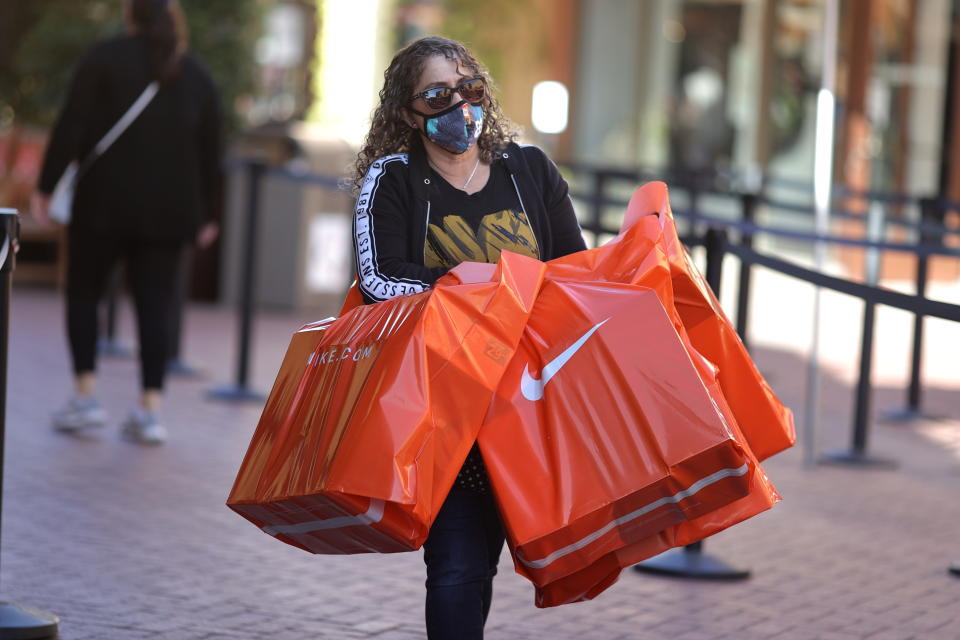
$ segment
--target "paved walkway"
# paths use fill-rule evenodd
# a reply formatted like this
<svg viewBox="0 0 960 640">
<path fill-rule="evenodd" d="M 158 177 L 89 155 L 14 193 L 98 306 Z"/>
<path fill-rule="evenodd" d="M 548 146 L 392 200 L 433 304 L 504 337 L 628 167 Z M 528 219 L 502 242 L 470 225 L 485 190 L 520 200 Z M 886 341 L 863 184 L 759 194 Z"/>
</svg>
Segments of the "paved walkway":
<svg viewBox="0 0 960 640">
<path fill-rule="evenodd" d="M 146 449 L 120 440 L 116 425 L 86 437 L 59 436 L 48 427 L 48 413 L 62 401 L 69 385 L 60 299 L 51 291 L 21 290 L 13 296 L 1 585 L 6 598 L 59 613 L 63 640 L 277 640 L 374 638 L 388 640 L 422 638 L 423 569 L 420 553 L 339 557 L 312 556 L 269 538 L 223 506 L 261 407 L 208 402 L 203 394 L 213 383 L 228 381 L 234 364 L 234 319 L 229 309 L 195 306 L 188 313 L 186 342 L 191 361 L 207 368 L 205 380 L 172 380 L 165 417 L 173 436 L 167 446 Z M 704 583 L 627 573 L 596 601 L 541 611 L 533 606 L 533 590 L 503 556 L 488 631 L 489 639 L 640 639 L 707 640 L 720 639 L 960 639 L 960 581 L 946 570 L 960 552 L 960 329 L 940 326 L 928 360 L 932 364 L 926 406 L 947 419 L 896 425 L 875 421 L 870 436 L 870 452 L 897 459 L 898 470 L 879 471 L 823 466 L 804 468 L 800 446 L 764 464 L 785 499 L 777 508 L 709 539 L 705 550 L 754 572 L 750 580 L 734 583 Z M 825 352 L 822 422 L 817 438 L 817 449 L 848 443 L 852 396 L 850 351 L 856 344 L 856 318 L 837 316 L 829 305 L 825 313 L 830 331 L 850 334 Z M 800 338 L 775 332 L 771 318 L 790 313 L 789 303 L 754 318 L 758 331 L 757 361 L 780 396 L 802 416 L 805 367 Z M 261 314 L 257 319 L 252 387 L 268 391 L 291 332 L 303 322 L 325 315 Z M 902 401 L 903 364 L 883 354 L 902 352 L 903 334 L 880 322 L 878 383 L 874 406 L 882 408 Z M 113 359 L 102 362 L 102 398 L 117 423 L 135 400 L 136 363 Z"/>
</svg>

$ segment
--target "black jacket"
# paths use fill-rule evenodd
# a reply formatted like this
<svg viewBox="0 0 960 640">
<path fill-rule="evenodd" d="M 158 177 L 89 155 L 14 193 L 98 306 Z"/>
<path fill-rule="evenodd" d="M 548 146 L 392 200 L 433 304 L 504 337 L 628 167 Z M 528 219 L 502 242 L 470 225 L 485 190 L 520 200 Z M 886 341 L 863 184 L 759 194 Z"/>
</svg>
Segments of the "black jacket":
<svg viewBox="0 0 960 640">
<path fill-rule="evenodd" d="M 432 183 L 423 145 L 416 145 L 409 152 L 385 156 L 372 163 L 363 181 L 356 205 L 354 220 L 354 241 L 359 287 L 367 304 L 428 289 L 448 269 L 439 267 L 431 268 L 424 266 L 424 250 L 430 215 L 431 199 L 438 187 Z M 555 166 L 538 147 L 510 144 L 495 162 L 505 162 L 524 211 L 528 216 L 539 246 L 541 260 L 545 261 L 586 249 L 568 192 L 568 186 Z"/>
<path fill-rule="evenodd" d="M 221 189 L 221 123 L 217 93 L 210 76 L 193 57 L 186 55 L 178 75 L 163 86 L 139 116 L 105 152 L 93 162 L 77 184 L 71 224 L 73 228 L 149 238 L 190 239 L 202 223 L 216 215 Z M 72 160 L 82 160 L 133 103 L 151 81 L 147 42 L 135 35 L 106 40 L 94 46 L 78 64 L 66 102 L 50 138 L 38 189 L 50 194 L 63 171 Z"/>
</svg>

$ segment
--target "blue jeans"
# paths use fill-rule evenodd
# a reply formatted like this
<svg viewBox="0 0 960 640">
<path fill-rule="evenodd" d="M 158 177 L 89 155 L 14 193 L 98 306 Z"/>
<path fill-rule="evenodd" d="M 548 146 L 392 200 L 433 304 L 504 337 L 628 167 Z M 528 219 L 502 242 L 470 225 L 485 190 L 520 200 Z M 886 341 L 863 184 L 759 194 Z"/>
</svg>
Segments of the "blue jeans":
<svg viewBox="0 0 960 640">
<path fill-rule="evenodd" d="M 497 564 L 504 542 L 504 534 L 498 511 L 491 492 L 483 494 L 454 486 L 445 501 L 424 544 L 424 559 L 427 571 L 426 623 L 429 640 L 482 640 L 484 626 L 492 601 L 492 582 L 497 570 Z"/>
</svg>

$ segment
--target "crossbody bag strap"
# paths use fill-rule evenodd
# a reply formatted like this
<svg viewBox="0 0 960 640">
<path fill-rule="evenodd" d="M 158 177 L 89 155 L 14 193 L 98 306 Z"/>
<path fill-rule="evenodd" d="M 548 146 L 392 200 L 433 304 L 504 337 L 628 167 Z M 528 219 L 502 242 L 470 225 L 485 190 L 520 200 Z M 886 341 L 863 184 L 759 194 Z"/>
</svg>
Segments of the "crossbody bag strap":
<svg viewBox="0 0 960 640">
<path fill-rule="evenodd" d="M 149 84 L 123 115 L 100 140 L 81 165 L 78 175 L 82 173 L 119 138 L 122 133 L 137 119 L 159 90 L 159 83 L 155 81 Z"/>
</svg>

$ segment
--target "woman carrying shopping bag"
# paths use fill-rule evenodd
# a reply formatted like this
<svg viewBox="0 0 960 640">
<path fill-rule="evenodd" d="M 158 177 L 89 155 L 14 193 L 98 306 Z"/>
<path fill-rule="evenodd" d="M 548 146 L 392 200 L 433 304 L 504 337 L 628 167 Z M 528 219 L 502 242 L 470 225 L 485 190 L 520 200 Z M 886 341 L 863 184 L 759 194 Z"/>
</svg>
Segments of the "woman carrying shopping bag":
<svg viewBox="0 0 960 640">
<path fill-rule="evenodd" d="M 127 35 L 96 44 L 79 63 L 67 98 L 51 136 L 32 208 L 40 223 L 50 223 L 52 194 L 57 186 L 56 219 L 68 223 L 67 327 L 75 377 L 74 394 L 53 417 L 53 427 L 68 433 L 103 425 L 107 417 L 95 393 L 97 307 L 109 276 L 119 261 L 125 265 L 133 293 L 138 321 L 142 395 L 123 426 L 123 435 L 140 444 L 160 444 L 168 435 L 158 416 L 167 362 L 172 304 L 184 247 L 193 240 L 206 247 L 216 239 L 215 209 L 219 206 L 221 183 L 221 123 L 217 94 L 212 80 L 198 61 L 188 54 L 184 18 L 176 0 L 124 0 Z M 71 164 L 77 171 L 68 185 L 76 191 L 71 204 L 63 206 L 64 175 L 72 175 Z"/>
<path fill-rule="evenodd" d="M 545 261 L 585 249 L 566 183 L 555 166 L 539 148 L 515 144 L 510 122 L 501 113 L 488 72 L 462 44 L 438 36 L 419 39 L 397 53 L 388 67 L 371 126 L 356 163 L 355 185 L 359 190 L 353 227 L 359 288 L 367 303 L 425 290 L 450 269 L 465 261 L 496 263 L 503 249 Z M 474 446 L 430 531 L 424 547 L 427 572 L 426 622 L 429 639 L 481 639 L 492 596 L 492 582 L 505 537 L 478 449 Z"/>
</svg>

